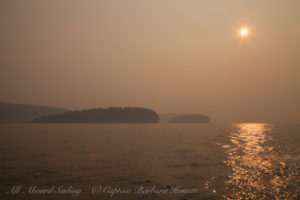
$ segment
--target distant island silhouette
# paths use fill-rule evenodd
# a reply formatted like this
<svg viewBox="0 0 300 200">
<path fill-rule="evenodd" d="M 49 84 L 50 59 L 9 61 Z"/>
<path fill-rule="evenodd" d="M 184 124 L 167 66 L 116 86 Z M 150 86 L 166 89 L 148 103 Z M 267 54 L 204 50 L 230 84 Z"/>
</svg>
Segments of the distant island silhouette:
<svg viewBox="0 0 300 200">
<path fill-rule="evenodd" d="M 42 116 L 58 114 L 63 113 L 68 111 L 70 111 L 66 109 L 47 106 L 34 105 L 22 104 L 18 104 L 10 103 L 0 102 L 0 123 L 13 123 L 28 122 L 32 122 L 33 120 Z"/>
<path fill-rule="evenodd" d="M 159 123 L 159 115 L 154 111 L 150 109 L 145 108 L 133 107 L 110 107 L 108 108 L 100 108 L 84 110 L 66 112 L 66 113 L 41 117 L 34 120 L 33 122 L 38 123 Z"/>
<path fill-rule="evenodd" d="M 208 116 L 203 115 L 199 114 L 191 114 L 187 115 L 184 115 L 175 117 L 169 120 L 169 123 L 210 123 L 210 117 Z"/>
<path fill-rule="evenodd" d="M 98 108 L 82 110 L 70 110 L 62 108 L 58 108 L 49 106 L 23 104 L 19 104 L 0 102 L 0 123 L 22 123 L 26 122 L 41 123 L 159 123 L 210 123 L 210 117 L 205 115 L 197 114 L 173 113 L 161 114 L 159 115 L 154 111 L 148 108 L 132 107 L 120 107 Z"/>
</svg>

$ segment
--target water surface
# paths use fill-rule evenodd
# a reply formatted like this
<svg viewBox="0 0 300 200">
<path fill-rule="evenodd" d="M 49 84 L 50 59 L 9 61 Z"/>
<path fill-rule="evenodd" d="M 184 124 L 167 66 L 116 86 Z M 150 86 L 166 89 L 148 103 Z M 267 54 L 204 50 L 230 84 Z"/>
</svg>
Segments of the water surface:
<svg viewBox="0 0 300 200">
<path fill-rule="evenodd" d="M 0 196 L 9 199 L 72 199 L 76 198 L 83 199 L 298 199 L 300 194 L 300 125 L 261 124 L 243 124 L 221 125 L 197 124 L 144 124 L 134 125 L 119 124 L 115 125 L 97 124 L 6 124 L 0 125 L 1 181 Z M 112 196 L 104 192 L 92 193 L 94 186 L 129 189 L 139 187 L 164 189 L 169 190 L 174 187 L 179 186 L 183 188 L 197 188 L 197 192 L 184 194 L 116 194 Z M 56 194 L 43 195 L 39 194 L 28 194 L 28 188 L 33 186 L 40 188 L 46 188 L 63 186 L 81 189 L 81 193 L 76 197 L 69 194 L 60 195 Z M 13 186 L 22 186 L 22 190 L 25 194 L 12 195 L 10 191 Z"/>
</svg>

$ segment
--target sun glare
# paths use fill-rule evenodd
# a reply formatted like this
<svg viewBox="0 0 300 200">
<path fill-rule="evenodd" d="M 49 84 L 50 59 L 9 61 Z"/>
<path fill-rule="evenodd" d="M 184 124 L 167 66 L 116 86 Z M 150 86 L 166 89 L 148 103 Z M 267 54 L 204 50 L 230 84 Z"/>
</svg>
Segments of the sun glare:
<svg viewBox="0 0 300 200">
<path fill-rule="evenodd" d="M 237 36 L 241 38 L 242 39 L 248 39 L 251 34 L 252 37 L 252 30 L 251 32 L 252 27 L 251 29 L 248 25 L 245 25 L 241 26 L 241 27 L 237 29 Z"/>
<path fill-rule="evenodd" d="M 242 36 L 246 36 L 248 33 L 248 29 L 246 28 L 242 28 L 244 29 L 241 29 L 240 33 Z"/>
</svg>

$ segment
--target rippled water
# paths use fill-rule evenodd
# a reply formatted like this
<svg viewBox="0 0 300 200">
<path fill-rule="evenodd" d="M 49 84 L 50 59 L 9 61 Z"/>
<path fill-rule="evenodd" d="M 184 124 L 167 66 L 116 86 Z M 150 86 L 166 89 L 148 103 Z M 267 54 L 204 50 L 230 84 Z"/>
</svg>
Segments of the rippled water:
<svg viewBox="0 0 300 200">
<path fill-rule="evenodd" d="M 226 164 L 231 167 L 233 173 L 228 176 L 228 180 L 225 183 L 231 187 L 233 192 L 224 196 L 235 199 L 253 199 L 257 198 L 264 199 L 269 198 L 292 199 L 297 199 L 297 186 L 299 190 L 299 161 L 296 156 L 295 159 L 291 159 L 291 154 L 297 152 L 288 152 L 285 150 L 285 146 L 281 146 L 280 144 L 272 134 L 274 127 L 273 125 L 265 124 L 237 124 L 234 131 L 230 134 L 229 138 L 232 144 L 223 146 L 228 157 L 225 161 Z M 292 146 L 294 144 L 290 141 Z"/>
<path fill-rule="evenodd" d="M 164 124 L 142 125 L 54 124 L 9 124 L 0 126 L 0 156 L 1 164 L 0 195 L 1 199 L 102 199 L 295 199 L 300 198 L 300 125 L 257 124 L 210 125 L 202 124 Z M 174 187 L 189 188 L 197 188 L 196 192 L 173 194 L 142 193 L 136 194 L 113 194 L 98 192 L 92 191 L 100 186 L 123 189 L 133 189 L 140 187 L 147 189 L 154 188 L 169 191 Z M 62 187 L 82 190 L 77 197 L 70 194 L 29 194 L 28 189 L 33 186 L 42 189 Z M 11 191 L 14 186 L 22 186 L 21 193 L 11 195 Z"/>
</svg>

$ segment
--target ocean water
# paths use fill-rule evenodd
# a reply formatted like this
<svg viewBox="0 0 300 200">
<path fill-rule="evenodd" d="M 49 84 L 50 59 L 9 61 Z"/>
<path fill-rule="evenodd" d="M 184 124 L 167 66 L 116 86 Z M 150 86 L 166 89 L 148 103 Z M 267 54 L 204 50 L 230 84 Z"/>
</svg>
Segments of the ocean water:
<svg viewBox="0 0 300 200">
<path fill-rule="evenodd" d="M 291 125 L 252 123 L 220 125 L 208 124 L 97 124 L 0 124 L 0 184 L 0 199 L 177 199 L 181 200 L 188 199 L 300 199 L 300 125 Z"/>
</svg>

